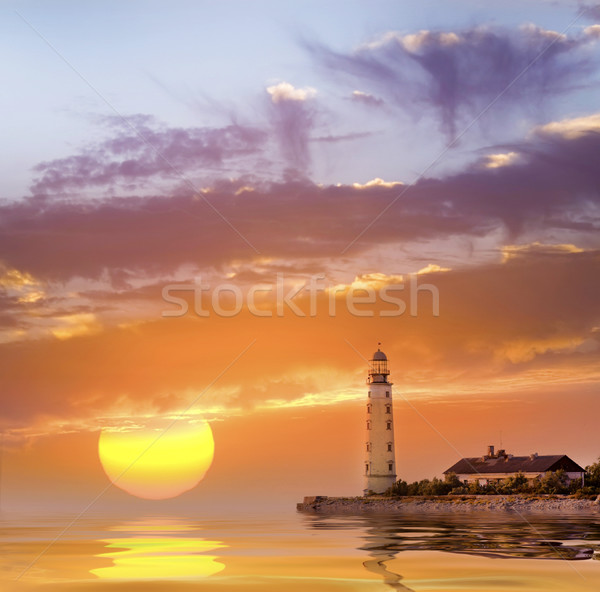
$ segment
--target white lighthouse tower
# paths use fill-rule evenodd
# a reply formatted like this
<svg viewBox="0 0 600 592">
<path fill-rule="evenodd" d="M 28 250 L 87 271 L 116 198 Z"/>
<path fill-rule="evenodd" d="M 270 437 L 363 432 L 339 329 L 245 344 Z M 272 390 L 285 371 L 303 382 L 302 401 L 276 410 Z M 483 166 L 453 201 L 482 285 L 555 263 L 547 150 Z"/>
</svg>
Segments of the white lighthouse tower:
<svg viewBox="0 0 600 592">
<path fill-rule="evenodd" d="M 365 493 L 383 493 L 396 482 L 396 471 L 394 437 L 392 388 L 392 384 L 388 380 L 389 372 L 385 353 L 378 349 L 369 362 L 369 373 L 367 381 L 368 391 L 368 397 L 366 409 L 366 436 L 364 473 L 365 477 Z"/>
</svg>

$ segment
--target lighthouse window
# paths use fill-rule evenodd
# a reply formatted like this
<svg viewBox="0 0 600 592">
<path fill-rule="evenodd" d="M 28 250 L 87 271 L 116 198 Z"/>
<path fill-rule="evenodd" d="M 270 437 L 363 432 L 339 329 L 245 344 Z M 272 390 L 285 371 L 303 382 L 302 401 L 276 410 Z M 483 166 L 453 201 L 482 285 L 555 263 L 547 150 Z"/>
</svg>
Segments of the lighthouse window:
<svg viewBox="0 0 600 592">
<path fill-rule="evenodd" d="M 368 391 L 368 396 L 370 399 L 371 395 L 371 391 Z"/>
<path fill-rule="evenodd" d="M 390 396 L 390 391 L 386 391 L 386 398 L 389 398 Z"/>
<path fill-rule="evenodd" d="M 367 430 L 370 430 L 371 428 L 371 422 L 369 419 L 367 422 Z"/>
<path fill-rule="evenodd" d="M 367 463 L 365 466 L 365 471 L 367 475 L 369 472 L 369 466 Z"/>
<path fill-rule="evenodd" d="M 388 443 L 387 446 L 387 451 L 390 452 L 392 451 L 392 443 Z"/>
<path fill-rule="evenodd" d="M 391 414 L 391 405 L 386 405 L 386 414 Z"/>
<path fill-rule="evenodd" d="M 368 404 L 367 407 L 367 413 L 371 413 L 372 412 L 372 408 L 371 404 Z"/>
<path fill-rule="evenodd" d="M 371 451 L 371 447 L 370 443 L 366 443 L 366 451 L 369 452 Z"/>
<path fill-rule="evenodd" d="M 391 430 L 392 428 L 392 423 L 393 422 L 390 421 L 386 422 L 386 428 L 387 430 Z"/>
<path fill-rule="evenodd" d="M 389 463 L 388 466 L 390 472 L 393 471 L 393 463 Z"/>
</svg>

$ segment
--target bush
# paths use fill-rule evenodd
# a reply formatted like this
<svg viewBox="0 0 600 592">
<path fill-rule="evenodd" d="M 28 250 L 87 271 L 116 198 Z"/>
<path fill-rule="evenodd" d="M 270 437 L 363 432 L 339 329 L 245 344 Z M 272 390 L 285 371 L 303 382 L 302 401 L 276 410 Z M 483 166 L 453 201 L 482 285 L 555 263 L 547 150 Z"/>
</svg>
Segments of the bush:
<svg viewBox="0 0 600 592">
<path fill-rule="evenodd" d="M 444 480 L 434 477 L 432 480 L 426 479 L 408 484 L 407 482 L 401 479 L 396 482 L 386 493 L 393 496 L 435 496 L 446 495 L 457 489 L 461 490 L 465 489 L 463 485 L 453 473 L 446 474 Z"/>
<path fill-rule="evenodd" d="M 564 494 L 572 492 L 570 489 L 568 479 L 564 470 L 561 469 L 555 472 L 548 472 L 534 483 L 534 492 L 540 494 Z"/>
<path fill-rule="evenodd" d="M 530 493 L 532 489 L 527 478 L 521 473 L 519 473 L 514 476 L 504 479 L 495 487 L 496 491 L 501 494 Z"/>
<path fill-rule="evenodd" d="M 585 484 L 583 488 L 580 479 L 569 481 L 566 472 L 561 469 L 555 472 L 548 472 L 543 476 L 531 482 L 522 474 L 518 474 L 488 485 L 480 485 L 477 481 L 464 485 L 453 472 L 446 474 L 443 480 L 435 477 L 431 480 L 427 479 L 410 483 L 400 479 L 385 493 L 392 496 L 438 496 L 450 494 L 457 495 L 469 494 L 474 495 L 499 494 L 505 495 L 520 494 L 537 494 L 541 495 L 572 494 L 591 497 L 600 493 L 600 459 L 595 464 L 586 467 Z"/>
</svg>

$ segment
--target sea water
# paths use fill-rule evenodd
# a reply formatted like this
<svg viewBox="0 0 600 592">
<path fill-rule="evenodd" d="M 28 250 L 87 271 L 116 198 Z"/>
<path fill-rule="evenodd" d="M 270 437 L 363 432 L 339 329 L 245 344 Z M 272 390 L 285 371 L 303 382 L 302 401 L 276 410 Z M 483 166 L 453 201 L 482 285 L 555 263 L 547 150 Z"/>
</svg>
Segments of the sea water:
<svg viewBox="0 0 600 592">
<path fill-rule="evenodd" d="M 254 515 L 221 517 L 151 516 L 132 518 L 85 517 L 72 523 L 72 517 L 62 516 L 19 520 L 4 517 L 1 525 L 0 590 L 84 591 L 257 591 L 276 592 L 380 591 L 390 590 L 495 592 L 504 591 L 600 591 L 600 516 L 518 516 L 507 513 L 440 516 L 321 516 L 291 512 L 278 515 Z"/>
</svg>

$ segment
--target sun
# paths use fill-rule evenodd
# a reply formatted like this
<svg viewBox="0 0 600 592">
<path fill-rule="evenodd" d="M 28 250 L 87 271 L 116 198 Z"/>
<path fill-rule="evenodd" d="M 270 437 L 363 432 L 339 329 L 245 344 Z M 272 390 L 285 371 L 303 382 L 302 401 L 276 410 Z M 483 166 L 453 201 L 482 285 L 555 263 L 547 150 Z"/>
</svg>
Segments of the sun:
<svg viewBox="0 0 600 592">
<path fill-rule="evenodd" d="M 141 498 L 158 500 L 175 497 L 195 487 L 203 478 L 210 467 L 214 454 L 214 439 L 209 423 L 201 419 L 192 422 L 181 420 L 173 424 L 155 421 L 148 425 L 114 429 L 106 428 L 101 431 L 98 445 L 99 457 L 104 470 L 111 481 L 118 487 L 130 494 Z"/>
</svg>

